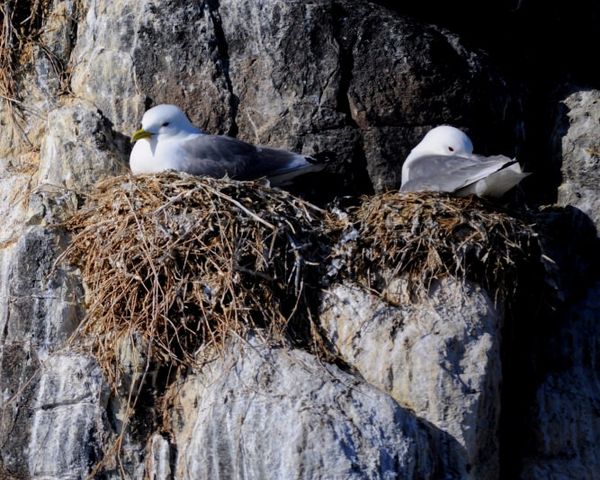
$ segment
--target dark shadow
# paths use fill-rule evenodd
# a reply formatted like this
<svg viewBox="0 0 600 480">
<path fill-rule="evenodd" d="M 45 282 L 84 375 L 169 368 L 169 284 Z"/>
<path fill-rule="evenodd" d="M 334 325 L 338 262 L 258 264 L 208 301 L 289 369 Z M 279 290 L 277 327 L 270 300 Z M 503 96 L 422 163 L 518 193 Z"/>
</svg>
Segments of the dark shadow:
<svg viewBox="0 0 600 480">
<path fill-rule="evenodd" d="M 467 477 L 474 467 L 469 464 L 466 449 L 450 434 L 439 428 L 432 423 L 420 417 L 417 417 L 419 423 L 427 435 L 432 457 L 428 459 L 433 465 L 433 474 L 429 478 L 433 480 L 437 479 L 442 480 L 461 480 Z M 422 465 L 417 466 L 417 476 L 422 470 Z"/>
<path fill-rule="evenodd" d="M 438 25 L 459 35 L 462 43 L 469 48 L 485 51 L 491 62 L 516 89 L 515 94 L 522 103 L 522 115 L 523 137 L 522 144 L 516 146 L 515 152 L 528 171 L 535 173 L 523 182 L 528 202 L 538 205 L 556 201 L 556 189 L 560 183 L 560 165 L 557 165 L 556 155 L 560 153 L 548 140 L 553 137 L 559 138 L 563 117 L 559 102 L 562 98 L 556 90 L 570 84 L 588 85 L 592 88 L 600 88 L 600 72 L 584 45 L 595 45 L 600 35 L 600 3 L 594 0 L 575 0 L 567 7 L 558 0 L 543 2 L 516 0 L 503 0 L 492 4 L 470 0 L 454 2 L 440 2 L 428 0 L 421 2 L 399 2 L 392 0 L 374 0 L 378 3 L 404 16 L 408 15 L 421 22 Z M 493 118 L 485 123 L 493 124 Z M 557 117 L 560 125 L 555 127 Z"/>
<path fill-rule="evenodd" d="M 540 401 L 537 397 L 539 387 L 554 374 L 566 371 L 573 366 L 572 349 L 564 348 L 565 338 L 563 333 L 566 329 L 579 328 L 574 324 L 573 308 L 600 278 L 600 240 L 593 222 L 583 212 L 573 207 L 553 207 L 535 215 L 536 228 L 541 238 L 542 252 L 553 261 L 545 262 L 546 268 L 544 272 L 525 271 L 524 283 L 506 316 L 502 337 L 503 384 L 502 389 L 502 407 L 500 424 L 501 466 L 500 478 L 520 478 L 524 461 L 529 458 L 538 458 L 543 448 L 536 436 L 539 431 L 535 414 Z M 594 360 L 590 358 L 588 368 L 594 368 Z M 570 409 L 570 405 L 564 405 L 564 409 Z M 589 337 L 590 342 L 598 341 Z"/>
</svg>

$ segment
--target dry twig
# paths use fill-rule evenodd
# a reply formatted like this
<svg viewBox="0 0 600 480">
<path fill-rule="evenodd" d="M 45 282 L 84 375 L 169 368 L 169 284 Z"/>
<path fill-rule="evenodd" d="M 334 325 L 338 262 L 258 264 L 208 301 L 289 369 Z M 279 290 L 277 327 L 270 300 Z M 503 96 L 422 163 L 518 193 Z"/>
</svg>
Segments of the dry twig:
<svg viewBox="0 0 600 480">
<path fill-rule="evenodd" d="M 343 266 L 338 274 L 347 275 L 374 290 L 382 292 L 392 279 L 401 275 L 409 275 L 412 294 L 427 293 L 432 280 L 447 276 L 470 280 L 481 285 L 496 296 L 496 300 L 505 298 L 516 291 L 519 268 L 526 262 L 539 261 L 539 246 L 535 231 L 523 221 L 508 215 L 474 197 L 462 198 L 444 194 L 387 192 L 367 199 L 358 207 L 350 211 L 344 222 L 336 221 L 331 227 L 338 230 L 339 241 L 333 252 L 333 262 Z"/>
<path fill-rule="evenodd" d="M 92 343 L 92 347 L 113 386 L 119 384 L 118 351 L 122 340 L 141 335 L 148 347 L 148 354 L 153 362 L 163 365 L 172 363 L 194 365 L 197 350 L 203 345 L 221 346 L 226 336 L 260 328 L 271 339 L 291 338 L 298 341 L 314 328 L 301 322 L 309 320 L 306 286 L 318 284 L 320 266 L 324 253 L 323 211 L 283 191 L 265 187 L 257 183 L 198 178 L 171 173 L 155 176 L 114 178 L 102 183 L 88 201 L 88 206 L 68 222 L 68 229 L 75 235 L 65 255 L 80 266 L 90 294 L 88 314 L 78 333 Z"/>
</svg>

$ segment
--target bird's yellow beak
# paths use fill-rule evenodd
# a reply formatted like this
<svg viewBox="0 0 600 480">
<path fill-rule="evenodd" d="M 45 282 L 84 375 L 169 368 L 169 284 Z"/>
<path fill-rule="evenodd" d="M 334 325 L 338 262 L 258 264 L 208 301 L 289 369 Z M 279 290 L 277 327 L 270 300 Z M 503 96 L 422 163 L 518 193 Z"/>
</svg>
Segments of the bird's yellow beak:
<svg viewBox="0 0 600 480">
<path fill-rule="evenodd" d="M 143 129 L 140 129 L 133 133 L 131 140 L 132 143 L 144 138 L 150 138 L 153 134 Z"/>
</svg>

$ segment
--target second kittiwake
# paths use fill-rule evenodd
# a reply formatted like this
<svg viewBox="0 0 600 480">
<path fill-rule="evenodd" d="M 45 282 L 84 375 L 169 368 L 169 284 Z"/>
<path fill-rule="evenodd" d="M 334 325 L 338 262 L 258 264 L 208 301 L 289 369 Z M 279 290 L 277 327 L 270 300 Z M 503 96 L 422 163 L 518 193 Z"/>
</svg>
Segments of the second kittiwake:
<svg viewBox="0 0 600 480">
<path fill-rule="evenodd" d="M 523 172 L 517 160 L 501 155 L 487 157 L 473 154 L 473 145 L 469 137 L 462 131 L 452 126 L 438 126 L 427 133 L 423 139 L 410 153 L 403 164 L 401 191 L 411 192 L 426 191 L 452 192 L 462 196 L 473 194 L 482 197 L 499 197 L 515 186 L 530 173 Z"/>
<path fill-rule="evenodd" d="M 135 143 L 130 156 L 130 167 L 133 174 L 154 173 L 169 170 L 180 171 L 195 175 L 201 175 L 219 178 L 227 176 L 234 179 L 248 180 L 266 177 L 272 185 L 281 185 L 287 183 L 295 177 L 303 174 L 322 170 L 325 165 L 318 155 L 311 157 L 283 150 L 254 145 L 231 137 L 207 134 L 193 125 L 181 109 L 174 105 L 163 104 L 154 107 L 145 112 L 142 119 L 142 128 L 133 134 L 132 139 Z"/>
</svg>

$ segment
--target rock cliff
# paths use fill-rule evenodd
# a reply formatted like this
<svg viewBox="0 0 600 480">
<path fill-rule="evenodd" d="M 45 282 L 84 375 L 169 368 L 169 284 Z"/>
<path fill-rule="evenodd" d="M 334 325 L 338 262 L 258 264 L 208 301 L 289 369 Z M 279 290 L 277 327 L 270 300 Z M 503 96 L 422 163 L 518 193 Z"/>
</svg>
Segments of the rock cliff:
<svg viewBox="0 0 600 480">
<path fill-rule="evenodd" d="M 409 479 L 598 478 L 600 384 L 597 377 L 600 306 L 597 256 L 600 207 L 598 184 L 600 83 L 577 59 L 556 69 L 539 60 L 528 68 L 526 52 L 548 52 L 541 38 L 527 42 L 525 26 L 536 15 L 528 5 L 514 15 L 499 6 L 499 19 L 514 21 L 524 46 L 489 38 L 481 25 L 467 26 L 460 6 L 443 16 L 428 4 L 404 9 L 392 3 L 357 0 L 207 0 L 199 2 L 168 0 L 51 0 L 36 2 L 8 0 L 0 9 L 3 26 L 0 49 L 0 217 L 0 478 L 30 479 L 127 478 L 404 478 Z M 97 181 L 127 172 L 129 138 L 147 107 L 166 102 L 179 104 L 203 130 L 306 153 L 329 150 L 337 156 L 326 172 L 298 183 L 296 191 L 323 205 L 337 196 L 379 193 L 399 187 L 402 160 L 426 130 L 443 122 L 467 129 L 483 153 L 521 154 L 533 177 L 524 185 L 525 199 L 556 199 L 555 205 L 529 205 L 544 248 L 549 295 L 541 295 L 534 283 L 522 282 L 505 304 L 495 301 L 494 278 L 478 283 L 447 275 L 432 282 L 426 296 L 401 295 L 394 300 L 366 284 L 345 279 L 330 282 L 312 305 L 320 334 L 337 359 L 323 358 L 294 344 L 269 343 L 254 335 L 225 343 L 222 352 L 201 368 L 180 369 L 175 379 L 163 370 L 150 371 L 134 347 L 125 346 L 119 359 L 128 385 L 115 391 L 93 353 L 69 341 L 85 317 L 90 293 L 78 268 L 61 257 L 71 240 L 64 223 L 81 208 Z M 388 277 L 390 289 L 411 290 L 406 276 Z M 536 91 L 537 69 L 546 69 L 544 89 Z M 134 386 L 140 395 L 133 415 L 128 395 Z M 568 25 L 558 22 L 563 38 L 570 38 Z"/>
</svg>

